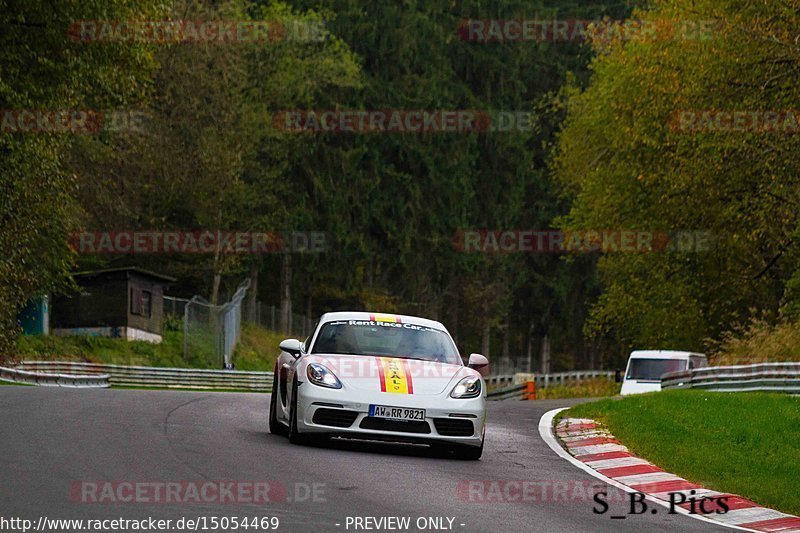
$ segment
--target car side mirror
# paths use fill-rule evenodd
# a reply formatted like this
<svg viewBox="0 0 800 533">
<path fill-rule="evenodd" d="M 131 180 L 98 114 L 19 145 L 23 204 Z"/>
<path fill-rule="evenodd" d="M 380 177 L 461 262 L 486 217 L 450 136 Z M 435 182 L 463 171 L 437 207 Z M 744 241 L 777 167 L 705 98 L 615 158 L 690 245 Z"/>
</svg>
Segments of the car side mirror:
<svg viewBox="0 0 800 533">
<path fill-rule="evenodd" d="M 489 360 L 485 356 L 476 353 L 472 353 L 469 357 L 468 363 L 467 367 L 474 369 L 479 372 L 482 376 L 486 376 L 489 372 Z"/>
<path fill-rule="evenodd" d="M 294 357 L 295 359 L 299 358 L 303 350 L 301 341 L 294 339 L 285 339 L 280 343 L 279 348 L 283 351 L 288 353 Z"/>
<path fill-rule="evenodd" d="M 617 368 L 615 371 L 615 376 L 614 378 L 616 383 L 620 383 L 622 380 L 621 373 L 621 369 Z"/>
</svg>

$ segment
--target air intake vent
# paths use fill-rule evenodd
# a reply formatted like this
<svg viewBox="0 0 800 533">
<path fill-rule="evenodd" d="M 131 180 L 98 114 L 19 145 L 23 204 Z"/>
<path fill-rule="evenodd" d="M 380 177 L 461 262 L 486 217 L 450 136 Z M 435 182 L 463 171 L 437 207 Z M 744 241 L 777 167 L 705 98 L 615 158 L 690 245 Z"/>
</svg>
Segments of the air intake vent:
<svg viewBox="0 0 800 533">
<path fill-rule="evenodd" d="M 311 421 L 315 424 L 343 428 L 350 427 L 354 422 L 358 416 L 358 412 L 340 409 L 321 408 L 316 410 Z"/>
<path fill-rule="evenodd" d="M 359 428 L 386 431 L 425 434 L 432 433 L 428 423 L 424 421 L 408 421 L 392 420 L 375 417 L 365 417 L 361 423 Z"/>
<path fill-rule="evenodd" d="M 439 434 L 445 436 L 472 436 L 474 433 L 474 426 L 472 421 L 468 420 L 445 418 L 435 418 L 433 421 L 436 429 Z"/>
</svg>

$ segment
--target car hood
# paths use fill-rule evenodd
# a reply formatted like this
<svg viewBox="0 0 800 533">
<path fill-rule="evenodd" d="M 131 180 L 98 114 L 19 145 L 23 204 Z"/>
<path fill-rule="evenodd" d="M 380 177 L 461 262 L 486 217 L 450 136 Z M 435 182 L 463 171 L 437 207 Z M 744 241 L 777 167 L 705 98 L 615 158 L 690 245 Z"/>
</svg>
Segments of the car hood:
<svg viewBox="0 0 800 533">
<path fill-rule="evenodd" d="M 308 357 L 308 363 L 316 362 L 324 365 L 336 375 L 345 387 L 359 390 L 400 394 L 429 395 L 440 395 L 447 389 L 454 387 L 459 380 L 468 375 L 478 374 L 477 372 L 462 365 L 390 357 L 359 355 L 340 355 L 336 354 L 326 355 L 319 354 Z"/>
</svg>

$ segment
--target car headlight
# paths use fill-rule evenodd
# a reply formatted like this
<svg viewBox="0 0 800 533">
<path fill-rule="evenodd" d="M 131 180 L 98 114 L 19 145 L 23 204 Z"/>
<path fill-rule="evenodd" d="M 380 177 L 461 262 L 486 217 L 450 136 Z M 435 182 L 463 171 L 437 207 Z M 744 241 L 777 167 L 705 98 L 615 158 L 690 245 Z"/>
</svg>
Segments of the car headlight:
<svg viewBox="0 0 800 533">
<path fill-rule="evenodd" d="M 338 389 L 342 388 L 342 384 L 334 374 L 326 366 L 316 363 L 312 363 L 307 366 L 307 374 L 308 378 L 313 384 L 324 387 Z"/>
<path fill-rule="evenodd" d="M 462 379 L 453 389 L 450 394 L 451 398 L 464 399 L 478 397 L 481 393 L 481 380 L 479 376 L 469 376 Z"/>
</svg>

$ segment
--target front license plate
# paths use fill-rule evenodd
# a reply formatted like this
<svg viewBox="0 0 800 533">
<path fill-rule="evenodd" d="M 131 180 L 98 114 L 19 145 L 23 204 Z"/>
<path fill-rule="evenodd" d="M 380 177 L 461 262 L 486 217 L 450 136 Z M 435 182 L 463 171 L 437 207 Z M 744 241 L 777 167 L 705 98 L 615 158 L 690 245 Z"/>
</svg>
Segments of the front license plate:
<svg viewBox="0 0 800 533">
<path fill-rule="evenodd" d="M 425 410 L 423 409 L 404 408 L 378 405 L 369 405 L 369 414 L 370 416 L 400 420 L 407 420 L 411 421 L 416 420 L 425 420 Z"/>
</svg>

